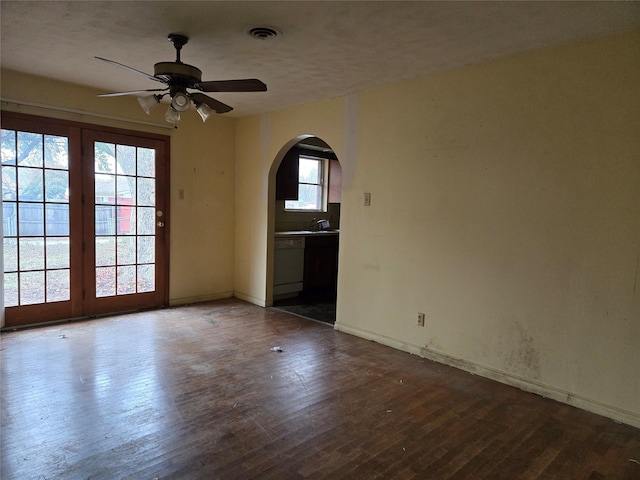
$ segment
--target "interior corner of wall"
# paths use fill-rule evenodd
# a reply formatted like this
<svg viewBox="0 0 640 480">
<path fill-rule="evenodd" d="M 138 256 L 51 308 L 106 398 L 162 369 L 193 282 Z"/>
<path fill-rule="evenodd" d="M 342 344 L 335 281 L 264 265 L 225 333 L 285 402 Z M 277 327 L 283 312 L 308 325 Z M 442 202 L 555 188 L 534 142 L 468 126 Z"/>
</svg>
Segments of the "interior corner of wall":
<svg viewBox="0 0 640 480">
<path fill-rule="evenodd" d="M 343 115 L 343 149 L 340 161 L 342 169 L 342 187 L 345 188 L 352 184 L 355 177 L 355 167 L 357 155 L 358 137 L 358 95 L 355 93 L 344 96 Z"/>
<path fill-rule="evenodd" d="M 265 113 L 260 115 L 260 131 L 261 149 L 264 161 L 268 163 L 269 157 L 268 153 L 272 135 L 271 130 L 271 113 Z"/>
</svg>

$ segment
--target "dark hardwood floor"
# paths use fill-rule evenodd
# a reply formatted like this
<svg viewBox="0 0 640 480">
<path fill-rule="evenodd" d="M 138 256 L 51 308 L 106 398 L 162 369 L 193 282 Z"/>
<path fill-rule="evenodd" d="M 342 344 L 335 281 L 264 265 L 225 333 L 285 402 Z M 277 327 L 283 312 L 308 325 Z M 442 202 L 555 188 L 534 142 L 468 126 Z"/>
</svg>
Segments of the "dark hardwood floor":
<svg viewBox="0 0 640 480">
<path fill-rule="evenodd" d="M 365 340 L 334 331 L 331 326 L 233 300 L 4 333 L 1 340 L 1 479 L 291 479 L 302 478 L 333 479 L 640 479 L 640 430 Z"/>
</svg>

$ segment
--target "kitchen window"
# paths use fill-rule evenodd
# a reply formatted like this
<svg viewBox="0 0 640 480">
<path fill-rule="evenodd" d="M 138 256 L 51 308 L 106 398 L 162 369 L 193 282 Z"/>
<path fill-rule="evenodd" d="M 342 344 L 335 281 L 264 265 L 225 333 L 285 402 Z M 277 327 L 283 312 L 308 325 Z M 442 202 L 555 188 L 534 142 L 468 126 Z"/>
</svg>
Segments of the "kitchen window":
<svg viewBox="0 0 640 480">
<path fill-rule="evenodd" d="M 285 200 L 285 210 L 302 211 L 324 211 L 325 207 L 325 191 L 324 184 L 326 159 L 303 155 L 299 155 L 299 161 L 298 184 L 298 200 Z"/>
</svg>

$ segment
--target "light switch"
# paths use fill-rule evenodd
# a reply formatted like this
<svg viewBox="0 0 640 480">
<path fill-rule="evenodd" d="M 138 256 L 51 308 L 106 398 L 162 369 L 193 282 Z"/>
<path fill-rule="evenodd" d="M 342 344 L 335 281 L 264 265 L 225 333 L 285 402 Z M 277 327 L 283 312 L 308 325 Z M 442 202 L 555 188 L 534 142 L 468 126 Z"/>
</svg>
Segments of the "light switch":
<svg viewBox="0 0 640 480">
<path fill-rule="evenodd" d="M 364 195 L 364 206 L 370 206 L 371 204 L 371 193 L 367 192 L 365 192 Z"/>
</svg>

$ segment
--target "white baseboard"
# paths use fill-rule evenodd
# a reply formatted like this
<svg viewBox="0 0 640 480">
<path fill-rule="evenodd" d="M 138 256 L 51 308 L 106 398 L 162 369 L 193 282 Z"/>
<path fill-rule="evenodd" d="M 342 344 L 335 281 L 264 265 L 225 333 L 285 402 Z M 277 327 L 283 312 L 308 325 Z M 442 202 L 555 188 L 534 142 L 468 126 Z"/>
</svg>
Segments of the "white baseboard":
<svg viewBox="0 0 640 480">
<path fill-rule="evenodd" d="M 265 307 L 267 306 L 264 298 L 260 298 L 247 294 L 235 291 L 233 294 L 234 297 L 239 299 L 253 304 L 258 306 Z"/>
<path fill-rule="evenodd" d="M 382 344 L 400 350 L 477 375 L 519 388 L 522 390 L 548 398 L 609 418 L 617 422 L 640 428 L 640 413 L 630 411 L 589 398 L 555 387 L 462 359 L 429 349 L 425 347 L 405 342 L 370 331 L 342 324 L 338 322 L 333 326 L 336 330 Z"/>
</svg>

